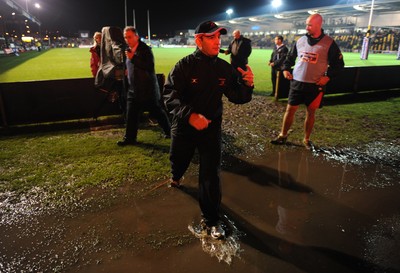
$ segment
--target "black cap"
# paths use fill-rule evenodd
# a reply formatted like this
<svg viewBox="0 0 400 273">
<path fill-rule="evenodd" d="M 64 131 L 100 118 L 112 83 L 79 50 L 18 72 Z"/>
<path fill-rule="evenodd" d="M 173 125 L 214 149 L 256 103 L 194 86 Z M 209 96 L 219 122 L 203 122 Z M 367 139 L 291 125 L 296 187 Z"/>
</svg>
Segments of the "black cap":
<svg viewBox="0 0 400 273">
<path fill-rule="evenodd" d="M 219 32 L 222 34 L 227 34 L 227 30 L 225 28 L 221 27 L 218 26 L 215 22 L 211 21 L 206 21 L 204 22 L 203 22 L 197 26 L 195 32 L 195 36 L 200 35 L 204 35 L 209 36 L 213 35 L 218 32 Z"/>
</svg>

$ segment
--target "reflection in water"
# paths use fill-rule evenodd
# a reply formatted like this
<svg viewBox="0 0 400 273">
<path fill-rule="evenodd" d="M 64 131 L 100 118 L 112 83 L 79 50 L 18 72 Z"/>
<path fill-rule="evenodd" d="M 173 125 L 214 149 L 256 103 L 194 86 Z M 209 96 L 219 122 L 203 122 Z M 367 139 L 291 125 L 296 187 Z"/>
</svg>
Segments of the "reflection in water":
<svg viewBox="0 0 400 273">
<path fill-rule="evenodd" d="M 302 234 L 302 230 L 309 217 L 308 203 L 309 203 L 309 192 L 299 192 L 289 198 L 287 194 L 286 195 L 282 194 L 282 191 L 278 191 L 278 200 L 277 211 L 279 219 L 275 227 L 278 232 L 285 237 L 286 240 L 300 243 L 303 241 Z M 286 155 L 286 151 L 280 151 L 278 159 L 278 185 L 284 188 L 290 188 L 295 182 L 307 185 L 308 167 L 308 161 L 304 151 L 302 152 L 298 164 L 297 176 L 294 181 L 292 177 L 289 173 L 288 162 Z"/>
<path fill-rule="evenodd" d="M 199 238 L 201 242 L 203 251 L 207 253 L 212 257 L 216 257 L 219 261 L 223 261 L 228 264 L 232 264 L 233 257 L 237 257 L 240 258 L 240 253 L 243 251 L 240 246 L 239 236 L 243 235 L 235 226 L 232 221 L 230 221 L 225 215 L 225 223 L 229 224 L 229 227 L 227 229 L 227 237 L 223 240 L 217 240 L 213 239 L 203 231 L 199 223 L 198 225 L 193 224 L 189 225 L 188 228 L 196 238 Z"/>
<path fill-rule="evenodd" d="M 359 170 L 359 173 L 351 184 L 343 185 L 341 191 L 349 191 L 355 189 L 359 189 L 364 190 L 368 188 L 387 188 L 398 184 L 398 178 L 400 174 L 400 146 L 393 144 L 393 145 L 380 142 L 376 142 L 365 145 L 365 147 L 353 148 L 344 148 L 340 149 L 334 148 L 318 147 L 313 150 L 314 155 L 322 155 L 326 160 L 330 161 L 334 164 L 338 162 L 344 164 L 344 169 L 343 176 L 346 172 L 346 166 L 358 166 Z"/>
<path fill-rule="evenodd" d="M 399 177 L 399 148 L 393 148 L 380 154 L 370 145 L 367 153 L 358 152 L 354 149 L 335 149 L 316 147 L 312 150 L 300 150 L 295 147 L 284 147 L 276 154 L 271 154 L 247 160 L 232 157 L 229 161 L 237 164 L 226 165 L 223 172 L 224 188 L 224 202 L 230 210 L 229 214 L 235 222 L 242 224 L 241 228 L 248 235 L 241 240 L 267 255 L 275 255 L 285 262 L 292 264 L 306 272 L 326 272 L 399 273 L 400 263 L 399 241 L 400 231 L 399 222 L 382 224 L 393 233 L 381 230 L 381 235 L 367 238 L 363 233 L 382 222 L 382 217 L 390 217 L 399 213 L 398 197 L 400 192 Z"/>
</svg>

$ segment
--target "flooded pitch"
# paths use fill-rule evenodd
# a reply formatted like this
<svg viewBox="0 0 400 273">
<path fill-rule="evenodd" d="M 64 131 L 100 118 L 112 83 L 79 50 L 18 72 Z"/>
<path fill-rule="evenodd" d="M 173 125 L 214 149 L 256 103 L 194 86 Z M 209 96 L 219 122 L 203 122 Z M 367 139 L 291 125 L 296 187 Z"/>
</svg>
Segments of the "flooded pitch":
<svg viewBox="0 0 400 273">
<path fill-rule="evenodd" d="M 197 177 L 186 177 L 182 188 L 155 187 L 140 199 L 135 193 L 144 189 L 127 187 L 112 191 L 102 190 L 87 192 L 76 200 L 59 200 L 55 206 L 50 193 L 37 189 L 22 198 L 10 192 L 0 195 L 1 232 L 0 249 L 0 272 L 214 272 L 313 272 L 317 273 L 342 272 L 400 272 L 400 147 L 376 142 L 365 147 L 338 150 L 329 148 L 315 147 L 311 150 L 293 146 L 283 146 L 275 152 L 267 152 L 254 158 L 225 157 L 224 166 L 221 174 L 223 193 L 223 211 L 227 225 L 232 228 L 226 241 L 215 241 L 197 236 L 194 231 L 200 219 L 197 197 Z"/>
</svg>

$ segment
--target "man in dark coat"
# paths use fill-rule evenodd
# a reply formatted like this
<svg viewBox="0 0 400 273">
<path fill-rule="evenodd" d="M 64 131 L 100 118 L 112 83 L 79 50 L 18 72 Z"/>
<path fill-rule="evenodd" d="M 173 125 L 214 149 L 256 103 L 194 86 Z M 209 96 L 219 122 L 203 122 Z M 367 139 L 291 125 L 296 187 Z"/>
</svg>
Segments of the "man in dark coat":
<svg viewBox="0 0 400 273">
<path fill-rule="evenodd" d="M 283 73 L 281 72 L 283 63 L 288 53 L 288 49 L 283 42 L 283 36 L 279 35 L 274 38 L 275 45 L 268 64 L 271 68 L 271 73 L 272 89 L 271 96 L 275 96 L 277 81 L 277 76 L 279 80 L 278 83 L 278 90 L 283 89 L 286 93 L 289 88 L 289 81 L 283 77 Z"/>
<path fill-rule="evenodd" d="M 164 137 L 170 138 L 170 122 L 166 112 L 160 103 L 161 96 L 158 82 L 155 70 L 154 56 L 150 47 L 140 40 L 140 38 L 135 28 L 131 26 L 127 26 L 124 30 L 124 38 L 128 46 L 125 52 L 126 56 L 126 63 L 128 84 L 127 101 L 126 126 L 126 131 L 123 140 L 117 142 L 118 146 L 135 145 L 137 142 L 137 137 L 138 129 L 142 113 L 146 110 L 149 110 L 150 115 L 156 119 L 158 123 L 164 131 Z"/>
<path fill-rule="evenodd" d="M 220 53 L 224 53 L 226 55 L 231 54 L 230 59 L 231 63 L 234 67 L 236 69 L 237 67 L 241 67 L 242 69 L 246 70 L 246 66 L 248 63 L 248 58 L 250 55 L 252 51 L 251 40 L 242 36 L 240 30 L 237 29 L 232 32 L 234 38 L 230 44 L 227 50 L 220 49 Z"/>
</svg>

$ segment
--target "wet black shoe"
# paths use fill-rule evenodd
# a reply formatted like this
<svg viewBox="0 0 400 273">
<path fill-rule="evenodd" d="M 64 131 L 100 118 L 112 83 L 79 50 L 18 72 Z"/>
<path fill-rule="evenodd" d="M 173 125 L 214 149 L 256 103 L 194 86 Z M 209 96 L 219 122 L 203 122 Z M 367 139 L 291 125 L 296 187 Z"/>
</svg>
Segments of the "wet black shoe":
<svg viewBox="0 0 400 273">
<path fill-rule="evenodd" d="M 303 140 L 303 145 L 304 143 L 305 148 L 309 150 L 312 149 L 313 145 L 313 143 L 309 140 Z"/>
<path fill-rule="evenodd" d="M 180 188 L 181 186 L 181 182 L 183 181 L 184 177 L 182 177 L 182 178 L 177 181 L 176 181 L 171 178 L 168 183 L 168 187 L 171 188 Z"/>
<path fill-rule="evenodd" d="M 120 146 L 135 145 L 138 143 L 136 140 L 130 140 L 125 138 L 122 140 L 117 142 L 117 145 Z"/>
<path fill-rule="evenodd" d="M 224 239 L 226 234 L 224 227 L 224 225 L 222 221 L 218 221 L 216 225 L 207 226 L 205 218 L 204 220 L 203 218 L 200 223 L 201 226 L 203 230 L 202 233 L 209 235 L 212 238 L 216 240 Z"/>
<path fill-rule="evenodd" d="M 271 144 L 280 145 L 281 145 L 285 144 L 287 140 L 287 136 L 285 137 L 280 135 L 274 139 L 270 141 Z"/>
<path fill-rule="evenodd" d="M 225 237 L 225 231 L 222 224 L 220 223 L 216 225 L 211 227 L 210 234 L 210 236 L 214 239 L 218 239 L 218 240 L 226 238 Z"/>
</svg>

